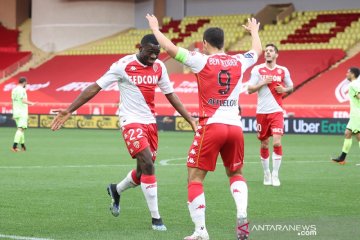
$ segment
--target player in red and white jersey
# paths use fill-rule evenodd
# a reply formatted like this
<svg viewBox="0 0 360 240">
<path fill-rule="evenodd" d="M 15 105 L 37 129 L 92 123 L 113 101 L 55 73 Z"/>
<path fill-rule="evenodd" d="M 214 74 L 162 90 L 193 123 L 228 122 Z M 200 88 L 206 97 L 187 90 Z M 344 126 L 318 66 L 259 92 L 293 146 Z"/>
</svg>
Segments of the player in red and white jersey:
<svg viewBox="0 0 360 240">
<path fill-rule="evenodd" d="M 258 56 L 262 51 L 260 39 L 258 35 L 259 25 L 255 19 L 249 19 L 246 28 L 252 34 L 252 50 L 243 55 L 239 54 L 231 56 L 224 53 L 224 31 L 220 28 L 210 28 L 205 31 L 203 37 L 203 47 L 206 55 L 177 47 L 159 31 L 159 26 L 156 17 L 148 14 L 149 25 L 160 44 L 169 55 L 190 68 L 197 78 L 199 98 L 199 125 L 187 157 L 188 177 L 188 206 L 192 220 L 195 225 L 195 232 L 190 236 L 185 237 L 186 240 L 194 240 L 209 239 L 205 223 L 205 197 L 203 187 L 203 182 L 208 171 L 214 171 L 219 152 L 222 158 L 230 184 L 230 189 L 237 208 L 237 239 L 247 239 L 249 234 L 247 216 L 247 204 L 248 194 L 247 185 L 241 171 L 243 165 L 244 151 L 244 145 L 242 128 L 239 120 L 238 99 L 241 88 L 243 74 L 247 68 L 256 63 Z"/>
<path fill-rule="evenodd" d="M 122 134 L 129 152 L 132 157 L 137 159 L 137 167 L 129 172 L 125 178 L 117 184 L 110 184 L 107 189 L 112 201 L 110 209 L 113 216 L 118 216 L 120 212 L 120 196 L 123 191 L 140 185 L 146 200 L 152 219 L 152 229 L 165 232 L 166 228 L 161 219 L 158 208 L 157 185 L 154 169 L 154 163 L 156 156 L 158 145 L 158 137 L 154 107 L 155 88 L 159 87 L 168 100 L 172 105 L 191 125 L 195 131 L 196 126 L 196 122 L 185 109 L 175 93 L 163 62 L 157 59 L 160 52 L 160 46 L 153 34 L 147 34 L 142 39 L 138 54 L 128 55 L 115 62 L 103 76 L 83 91 L 71 105 L 65 110 L 57 110 L 58 114 L 54 119 L 51 125 L 51 130 L 58 130 L 74 111 L 94 97 L 100 90 L 106 88 L 114 83 L 118 84 L 120 92 L 120 102 L 119 111 L 120 123 Z"/>
<path fill-rule="evenodd" d="M 282 103 L 282 98 L 285 93 L 290 93 L 293 89 L 293 83 L 291 79 L 290 74 L 287 68 L 276 64 L 276 60 L 278 57 L 278 48 L 273 44 L 267 44 L 265 50 L 265 63 L 255 66 L 251 72 L 251 77 L 248 83 L 248 91 L 250 94 L 256 92 L 258 93 L 256 117 L 257 123 L 258 139 L 261 141 L 260 156 L 264 171 L 264 185 L 280 186 L 279 171 L 282 159 L 282 150 L 281 139 L 283 134 L 284 122 Z M 269 137 L 273 136 L 273 152 L 272 156 L 273 166 L 273 170 L 270 174 L 269 161 L 270 157 L 269 150 Z"/>
</svg>

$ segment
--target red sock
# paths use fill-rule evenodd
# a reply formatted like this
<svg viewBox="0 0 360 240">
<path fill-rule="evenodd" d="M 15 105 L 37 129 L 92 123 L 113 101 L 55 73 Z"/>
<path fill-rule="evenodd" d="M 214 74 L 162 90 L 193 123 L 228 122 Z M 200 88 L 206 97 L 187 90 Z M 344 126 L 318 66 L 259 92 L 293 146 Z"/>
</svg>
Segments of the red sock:
<svg viewBox="0 0 360 240">
<path fill-rule="evenodd" d="M 134 170 L 136 169 L 132 170 L 131 175 L 133 182 L 138 185 L 140 184 L 140 179 L 137 178 L 136 174 L 136 170 Z"/>
<path fill-rule="evenodd" d="M 243 176 L 239 175 L 237 175 L 230 178 L 230 187 L 234 182 L 238 181 L 241 181 L 246 182 L 246 180 Z"/>
<path fill-rule="evenodd" d="M 279 146 L 274 146 L 273 149 L 274 153 L 278 155 L 282 156 L 282 146 L 281 145 Z"/>
<path fill-rule="evenodd" d="M 267 148 L 261 148 L 260 151 L 260 155 L 262 159 L 268 159 L 269 157 L 269 149 Z"/>
<path fill-rule="evenodd" d="M 196 197 L 200 195 L 204 192 L 203 189 L 203 184 L 200 182 L 190 182 L 188 185 L 188 202 L 191 203 Z"/>
</svg>

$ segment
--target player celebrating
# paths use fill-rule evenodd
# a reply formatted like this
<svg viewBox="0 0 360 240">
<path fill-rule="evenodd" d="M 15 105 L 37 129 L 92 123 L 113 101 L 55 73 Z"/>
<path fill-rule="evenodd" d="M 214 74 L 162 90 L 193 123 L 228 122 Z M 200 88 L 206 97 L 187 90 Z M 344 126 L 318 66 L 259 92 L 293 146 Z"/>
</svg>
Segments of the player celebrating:
<svg viewBox="0 0 360 240">
<path fill-rule="evenodd" d="M 21 145 L 21 149 L 26 152 L 25 139 L 25 130 L 27 129 L 28 119 L 28 105 L 32 105 L 36 104 L 27 100 L 27 95 L 26 90 L 27 80 L 25 77 L 21 77 L 18 81 L 18 85 L 12 90 L 12 100 L 13 114 L 13 118 L 15 121 L 17 126 L 17 130 L 15 134 L 13 147 L 10 149 L 14 152 L 20 151 L 17 146 L 20 142 Z"/>
<path fill-rule="evenodd" d="M 260 156 L 264 172 L 264 185 L 280 186 L 279 171 L 282 159 L 282 150 L 281 139 L 283 134 L 284 122 L 282 103 L 282 98 L 284 93 L 290 93 L 293 89 L 293 85 L 288 68 L 275 64 L 278 57 L 278 48 L 273 44 L 267 44 L 265 50 L 265 63 L 255 66 L 251 72 L 251 78 L 248 83 L 248 92 L 250 93 L 258 92 L 257 109 L 256 114 L 258 138 L 261 141 Z M 273 169 L 272 174 L 270 173 L 269 162 L 269 137 L 273 136 L 273 155 L 272 153 Z"/>
<path fill-rule="evenodd" d="M 352 134 L 356 135 L 356 137 L 359 143 L 360 148 L 360 81 L 356 79 L 360 76 L 360 68 L 352 67 L 347 70 L 346 77 L 350 82 L 349 87 L 350 109 L 350 118 L 345 131 L 345 137 L 343 145 L 342 152 L 339 157 L 331 159 L 340 164 L 345 164 L 346 156 L 350 149 L 352 144 Z"/>
<path fill-rule="evenodd" d="M 146 200 L 152 219 L 152 229 L 165 232 L 166 228 L 161 219 L 158 208 L 157 185 L 153 163 L 156 158 L 156 154 L 158 146 L 158 136 L 156 122 L 154 115 L 155 111 L 154 96 L 155 98 L 155 88 L 158 86 L 171 104 L 191 125 L 193 129 L 197 128 L 194 120 L 185 109 L 175 93 L 168 76 L 164 63 L 157 59 L 160 52 L 160 46 L 153 34 L 149 34 L 142 37 L 140 50 L 138 54 L 129 55 L 122 58 L 113 64 L 109 70 L 98 80 L 83 91 L 73 103 L 65 110 L 60 110 L 51 125 L 51 129 L 55 130 L 59 129 L 75 110 L 91 99 L 102 89 L 106 88 L 117 81 L 120 92 L 120 102 L 119 113 L 121 130 L 129 152 L 132 157 L 137 159 L 137 168 L 129 172 L 125 178 L 118 184 L 110 184 L 107 189 L 112 199 L 112 203 L 110 208 L 111 212 L 114 216 L 118 216 L 120 212 L 120 197 L 123 191 L 140 185 Z"/>
<path fill-rule="evenodd" d="M 238 98 L 241 88 L 241 84 L 244 71 L 256 62 L 258 57 L 262 50 L 260 39 L 258 35 L 259 25 L 255 19 L 249 19 L 246 28 L 252 35 L 252 50 L 243 55 L 239 54 L 231 56 L 224 53 L 224 31 L 219 28 L 210 28 L 205 31 L 203 37 L 203 45 L 206 55 L 196 52 L 192 52 L 176 46 L 160 32 L 157 18 L 149 13 L 146 17 L 152 30 L 160 44 L 170 56 L 189 67 L 196 75 L 198 84 L 199 100 L 199 125 L 187 157 L 188 175 L 188 206 L 192 220 L 195 225 L 195 232 L 190 236 L 184 238 L 188 240 L 205 240 L 209 238 L 205 223 L 205 197 L 203 187 L 203 182 L 208 171 L 215 171 L 217 156 L 220 152 L 230 183 L 230 189 L 237 208 L 237 239 L 245 239 L 249 236 L 247 217 L 247 204 L 248 194 L 247 185 L 241 171 L 243 163 L 244 151 L 243 133 L 239 119 Z"/>
</svg>

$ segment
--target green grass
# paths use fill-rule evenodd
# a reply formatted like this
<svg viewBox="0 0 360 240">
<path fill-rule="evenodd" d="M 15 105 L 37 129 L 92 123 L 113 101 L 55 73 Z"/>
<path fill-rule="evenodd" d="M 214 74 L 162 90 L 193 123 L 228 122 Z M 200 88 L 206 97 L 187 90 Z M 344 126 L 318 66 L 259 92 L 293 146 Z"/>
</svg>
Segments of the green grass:
<svg viewBox="0 0 360 240">
<path fill-rule="evenodd" d="M 47 129 L 29 129 L 26 133 L 28 152 L 10 153 L 15 128 L 0 128 L 0 235 L 11 235 L 57 239 L 117 239 L 132 240 L 149 239 L 166 240 L 181 239 L 194 231 L 187 207 L 187 190 L 185 161 L 189 145 L 192 141 L 192 133 L 159 132 L 160 141 L 156 171 L 159 189 L 159 204 L 160 212 L 168 228 L 168 232 L 153 232 L 150 225 L 150 215 L 140 188 L 130 189 L 123 194 L 121 202 L 122 210 L 119 218 L 114 218 L 108 210 L 110 199 L 106 192 L 107 183 L 120 181 L 135 164 L 125 149 L 122 137 L 118 131 L 86 130 L 62 130 L 54 133 Z M 360 235 L 360 166 L 359 149 L 355 139 L 346 165 L 342 166 L 329 161 L 330 155 L 337 155 L 341 149 L 343 136 L 287 135 L 283 138 L 284 158 L 280 173 L 280 177 L 282 185 L 278 188 L 262 186 L 262 169 L 258 157 L 259 143 L 254 134 L 245 134 L 245 166 L 243 170 L 248 182 L 249 192 L 249 201 L 248 214 L 252 227 L 268 225 L 284 227 L 297 225 L 304 226 L 315 225 L 317 235 L 309 237 L 297 235 L 297 231 L 252 230 L 251 239 L 358 239 Z M 234 239 L 235 217 L 235 205 L 230 194 L 229 185 L 222 165 L 218 164 L 216 172 L 208 174 L 204 185 L 207 207 L 206 214 L 207 226 L 211 239 L 218 240 Z M 160 165 L 160 160 L 173 159 L 166 165 Z"/>
</svg>

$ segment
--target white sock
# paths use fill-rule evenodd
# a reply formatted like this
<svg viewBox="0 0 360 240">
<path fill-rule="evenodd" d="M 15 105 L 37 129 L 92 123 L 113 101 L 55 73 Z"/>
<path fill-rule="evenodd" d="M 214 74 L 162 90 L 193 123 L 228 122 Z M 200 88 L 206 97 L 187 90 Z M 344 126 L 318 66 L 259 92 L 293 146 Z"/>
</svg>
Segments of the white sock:
<svg viewBox="0 0 360 240">
<path fill-rule="evenodd" d="M 282 156 L 281 155 L 277 155 L 277 154 L 273 152 L 272 154 L 273 170 L 273 175 L 279 176 L 278 175 L 279 171 L 282 160 Z"/>
<path fill-rule="evenodd" d="M 133 188 L 139 186 L 133 180 L 132 175 L 132 171 L 130 171 L 124 179 L 119 183 L 118 183 L 116 187 L 117 191 L 119 194 L 124 191 L 130 188 Z"/>
<path fill-rule="evenodd" d="M 230 187 L 231 193 L 235 201 L 236 206 L 237 210 L 237 218 L 246 218 L 247 216 L 248 195 L 248 190 L 246 182 L 242 181 L 236 181 L 232 183 Z"/>
<path fill-rule="evenodd" d="M 205 202 L 205 197 L 204 193 L 202 193 L 194 199 L 193 200 L 192 202 L 188 202 L 188 207 L 190 214 L 192 220 L 195 225 L 195 231 L 206 231 L 205 220 L 205 211 L 206 207 Z"/>
<path fill-rule="evenodd" d="M 265 175 L 266 173 L 270 173 L 270 171 L 269 164 L 270 160 L 269 156 L 267 159 L 264 159 L 260 157 L 261 159 L 261 161 Z"/>
<path fill-rule="evenodd" d="M 159 219 L 160 217 L 158 207 L 157 188 L 157 184 L 155 175 L 142 175 L 141 178 L 141 188 L 145 197 L 146 201 L 152 217 L 153 218 Z"/>
</svg>

